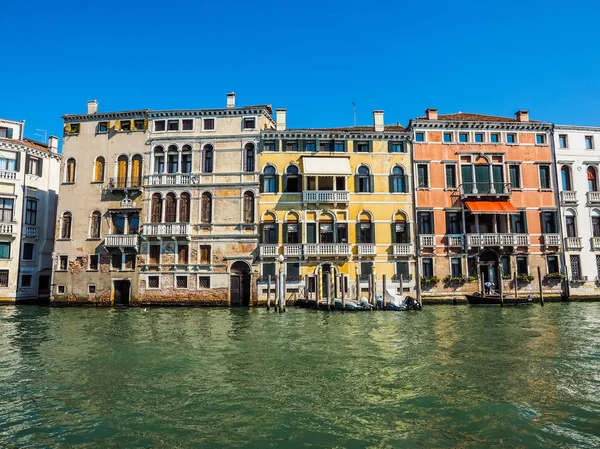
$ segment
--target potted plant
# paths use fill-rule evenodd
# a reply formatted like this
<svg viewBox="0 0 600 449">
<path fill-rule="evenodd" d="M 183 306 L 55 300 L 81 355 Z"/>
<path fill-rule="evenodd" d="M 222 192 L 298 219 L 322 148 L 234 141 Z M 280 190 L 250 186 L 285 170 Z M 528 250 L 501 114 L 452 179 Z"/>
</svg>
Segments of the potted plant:
<svg viewBox="0 0 600 449">
<path fill-rule="evenodd" d="M 534 277 L 533 275 L 525 274 L 518 274 L 517 276 L 517 280 L 521 282 L 527 283 L 531 283 L 534 279 Z"/>
<path fill-rule="evenodd" d="M 565 279 L 566 279 L 566 275 L 561 273 L 556 272 L 554 273 L 549 273 L 545 275 L 545 279 L 548 280 L 557 280 L 561 281 Z"/>
<path fill-rule="evenodd" d="M 424 287 L 431 287 L 436 286 L 440 279 L 435 276 L 430 276 L 432 277 L 422 277 L 421 280 L 421 285 Z"/>
</svg>

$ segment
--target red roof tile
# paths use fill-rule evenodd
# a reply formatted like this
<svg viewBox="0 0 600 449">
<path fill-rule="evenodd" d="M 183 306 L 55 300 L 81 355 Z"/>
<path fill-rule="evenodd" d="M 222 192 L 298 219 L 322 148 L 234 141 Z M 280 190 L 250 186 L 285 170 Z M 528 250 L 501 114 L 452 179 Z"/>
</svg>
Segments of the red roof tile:
<svg viewBox="0 0 600 449">
<path fill-rule="evenodd" d="M 21 143 L 33 148 L 38 149 L 43 151 L 47 151 L 48 150 L 48 146 L 46 144 L 29 139 L 26 138 L 21 141 L 17 139 L 0 138 L 1 142 L 2 141 L 17 143 Z"/>
<path fill-rule="evenodd" d="M 443 121 L 478 121 L 489 122 L 515 122 L 518 120 L 516 118 L 486 115 L 482 114 L 478 114 L 458 112 L 453 114 L 442 114 L 438 115 L 438 120 Z M 422 116 L 417 119 L 426 119 L 426 116 Z"/>
</svg>

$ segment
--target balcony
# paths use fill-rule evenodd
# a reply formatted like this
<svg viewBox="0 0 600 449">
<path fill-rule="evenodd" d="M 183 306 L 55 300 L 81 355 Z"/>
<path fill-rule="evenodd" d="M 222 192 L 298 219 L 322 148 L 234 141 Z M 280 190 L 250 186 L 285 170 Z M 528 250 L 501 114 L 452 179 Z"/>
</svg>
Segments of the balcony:
<svg viewBox="0 0 600 449">
<path fill-rule="evenodd" d="M 154 174 L 145 176 L 145 186 L 165 186 L 184 185 L 197 184 L 199 180 L 199 176 L 194 174 L 188 173 L 165 173 L 161 174 Z"/>
<path fill-rule="evenodd" d="M 529 246 L 529 238 L 527 234 L 467 234 L 467 243 L 469 247 L 496 247 L 511 246 L 515 247 L 520 246 Z"/>
<path fill-rule="evenodd" d="M 261 258 L 276 258 L 279 254 L 279 245 L 275 244 L 260 244 L 259 247 L 259 253 Z"/>
<path fill-rule="evenodd" d="M 392 246 L 393 256 L 409 256 L 413 254 L 412 244 L 408 243 L 399 243 Z"/>
<path fill-rule="evenodd" d="M 0 170 L 0 179 L 11 180 L 15 180 L 17 176 L 17 172 L 16 171 L 8 170 Z"/>
<path fill-rule="evenodd" d="M 359 244 L 357 245 L 358 249 L 358 255 L 361 256 L 375 256 L 377 252 L 376 249 L 376 245 L 374 244 Z"/>
<path fill-rule="evenodd" d="M 351 254 L 351 245 L 347 244 L 340 244 L 304 244 L 303 252 L 305 256 L 312 257 L 330 256 L 349 257 Z"/>
<path fill-rule="evenodd" d="M 37 226 L 29 225 L 24 225 L 23 228 L 23 237 L 30 238 L 37 238 L 39 234 L 39 229 Z"/>
<path fill-rule="evenodd" d="M 126 191 L 124 190 L 130 191 L 141 190 L 141 179 L 119 178 L 110 178 L 107 188 L 110 191 Z"/>
<path fill-rule="evenodd" d="M 283 251 L 284 256 L 289 257 L 301 257 L 302 255 L 302 245 L 300 244 L 287 244 L 283 247 L 284 253 Z"/>
<path fill-rule="evenodd" d="M 142 235 L 146 237 L 185 237 L 190 240 L 191 228 L 189 223 L 152 223 L 150 224 L 144 224 L 142 230 Z"/>
<path fill-rule="evenodd" d="M 450 247 L 462 247 L 464 243 L 464 236 L 461 234 L 448 234 L 446 235 L 447 241 L 447 246 Z"/>
<path fill-rule="evenodd" d="M 105 237 L 104 247 L 133 248 L 139 248 L 139 234 L 108 234 Z"/>
<path fill-rule="evenodd" d="M 582 241 L 581 237 L 567 237 L 564 239 L 565 243 L 565 248 L 568 250 L 578 250 L 582 248 Z"/>
<path fill-rule="evenodd" d="M 560 194 L 560 198 L 561 204 L 570 203 L 577 203 L 577 192 L 573 191 L 561 191 Z"/>
<path fill-rule="evenodd" d="M 511 183 L 495 182 L 473 182 L 471 183 L 464 183 L 459 186 L 459 188 L 461 199 L 470 198 L 509 198 L 512 196 Z"/>
<path fill-rule="evenodd" d="M 596 251 L 600 250 L 600 237 L 592 237 L 591 240 L 591 249 Z"/>
<path fill-rule="evenodd" d="M 2 235 L 7 236 L 5 235 L 14 236 L 16 232 L 16 230 L 15 225 L 11 223 L 0 223 L 0 235 Z"/>
<path fill-rule="evenodd" d="M 561 243 L 559 234 L 545 234 L 543 235 L 544 241 L 544 246 L 547 247 L 559 247 Z"/>
<path fill-rule="evenodd" d="M 420 235 L 419 238 L 420 247 L 422 248 L 429 247 L 435 247 L 436 245 L 436 240 L 435 235 Z"/>
<path fill-rule="evenodd" d="M 392 282 L 400 282 L 400 276 L 402 276 L 402 282 L 411 282 L 413 278 L 412 274 L 406 274 L 402 275 L 396 274 L 392 276 Z"/>
<path fill-rule="evenodd" d="M 600 204 L 600 192 L 590 191 L 586 192 L 587 202 L 587 204 Z"/>
<path fill-rule="evenodd" d="M 303 191 L 303 200 L 304 204 L 312 203 L 317 204 L 342 204 L 347 205 L 350 200 L 350 193 L 347 191 Z"/>
</svg>

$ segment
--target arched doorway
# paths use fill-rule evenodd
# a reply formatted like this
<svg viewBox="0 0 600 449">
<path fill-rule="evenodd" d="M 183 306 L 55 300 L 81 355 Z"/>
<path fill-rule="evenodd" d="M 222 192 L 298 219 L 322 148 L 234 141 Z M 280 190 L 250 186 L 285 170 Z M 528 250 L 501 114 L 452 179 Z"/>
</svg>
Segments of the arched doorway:
<svg viewBox="0 0 600 449">
<path fill-rule="evenodd" d="M 498 267 L 499 257 L 497 253 L 491 250 L 484 250 L 479 257 L 479 263 L 481 271 L 481 275 L 484 283 L 489 281 L 498 286 L 499 284 L 499 269 Z"/>
<path fill-rule="evenodd" d="M 233 307 L 247 307 L 250 303 L 250 267 L 245 262 L 237 261 L 232 265 L 230 275 L 230 305 Z"/>
<path fill-rule="evenodd" d="M 338 297 L 341 286 L 337 284 L 338 278 L 337 277 L 340 273 L 339 267 L 334 263 L 326 261 L 319 264 L 315 269 L 314 274 L 316 281 L 316 287 L 320 292 L 320 298 L 324 300 L 329 300 Z M 327 274 L 329 274 L 329 286 L 327 283 Z"/>
</svg>

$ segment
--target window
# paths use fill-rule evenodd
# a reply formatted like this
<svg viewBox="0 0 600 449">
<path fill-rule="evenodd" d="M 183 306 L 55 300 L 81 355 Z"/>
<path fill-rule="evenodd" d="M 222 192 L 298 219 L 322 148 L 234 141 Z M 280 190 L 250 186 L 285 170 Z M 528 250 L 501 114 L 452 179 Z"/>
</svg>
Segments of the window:
<svg viewBox="0 0 600 449">
<path fill-rule="evenodd" d="M 96 182 L 100 182 L 104 181 L 105 171 L 105 159 L 102 157 L 98 157 L 95 162 L 94 165 L 94 176 L 93 181 Z"/>
<path fill-rule="evenodd" d="M 567 237 L 577 237 L 577 233 L 576 218 L 573 211 L 569 210 L 565 213 L 572 215 L 566 215 L 565 218 L 565 224 Z"/>
<path fill-rule="evenodd" d="M 90 228 L 89 235 L 91 239 L 98 239 L 100 238 L 101 228 L 101 213 L 98 211 L 94 211 L 91 216 L 90 219 Z"/>
<path fill-rule="evenodd" d="M 461 259 L 459 258 L 451 258 L 451 276 L 454 277 L 461 277 L 462 275 L 462 266 Z"/>
<path fill-rule="evenodd" d="M 166 130 L 166 124 L 165 120 L 155 120 L 154 123 L 154 131 L 157 132 L 162 132 Z"/>
<path fill-rule="evenodd" d="M 544 134 L 536 134 L 536 144 L 541 145 L 545 144 L 546 142 L 546 135 Z"/>
<path fill-rule="evenodd" d="M 433 276 L 433 258 L 423 258 L 422 261 L 422 276 L 428 278 L 429 278 Z"/>
<path fill-rule="evenodd" d="M 335 142 L 334 145 L 334 151 L 337 152 L 345 152 L 345 146 L 344 142 Z"/>
<path fill-rule="evenodd" d="M 37 200 L 30 199 L 26 199 L 26 203 L 25 224 L 30 225 L 36 225 L 37 223 L 37 207 L 38 203 Z"/>
<path fill-rule="evenodd" d="M 369 144 L 365 142 L 360 142 L 356 144 L 356 152 L 363 153 L 368 153 L 369 151 Z"/>
<path fill-rule="evenodd" d="M 358 225 L 357 239 L 357 243 L 371 244 L 375 243 L 374 226 L 369 217 L 363 214 Z M 330 241 L 326 243 L 331 243 Z"/>
<path fill-rule="evenodd" d="M 11 247 L 11 243 L 7 242 L 0 242 L 0 259 L 10 259 Z"/>
<path fill-rule="evenodd" d="M 145 129 L 146 125 L 145 120 L 143 119 L 135 119 L 133 122 L 134 126 L 134 130 L 138 131 L 142 131 Z"/>
<path fill-rule="evenodd" d="M 547 259 L 548 270 L 546 271 L 549 273 L 558 273 L 559 271 L 559 264 L 558 257 L 556 256 L 548 256 Z"/>
<path fill-rule="evenodd" d="M 199 276 L 198 279 L 198 288 L 201 289 L 206 289 L 210 288 L 210 277 L 208 276 Z"/>
<path fill-rule="evenodd" d="M 391 193 L 407 193 L 407 185 L 406 178 L 404 174 L 404 170 L 399 166 L 395 166 L 392 170 L 391 181 Z"/>
<path fill-rule="evenodd" d="M 571 176 L 571 171 L 569 166 L 563 165 L 561 168 L 561 176 L 562 190 L 567 191 L 571 191 L 572 189 Z"/>
<path fill-rule="evenodd" d="M 263 144 L 264 151 L 267 152 L 275 152 L 276 150 L 276 146 L 274 141 L 265 141 Z"/>
<path fill-rule="evenodd" d="M 16 160 L 14 159 L 9 159 L 1 157 L 0 158 L 0 170 L 7 171 L 16 171 Z"/>
<path fill-rule="evenodd" d="M 99 122 L 97 126 L 97 132 L 100 133 L 107 133 L 108 131 L 108 122 Z"/>
<path fill-rule="evenodd" d="M 434 233 L 433 211 L 417 211 L 417 217 L 419 234 L 423 234 L 430 235 Z"/>
<path fill-rule="evenodd" d="M 189 260 L 189 249 L 188 245 L 178 245 L 177 262 L 179 264 L 185 265 L 188 264 Z"/>
<path fill-rule="evenodd" d="M 213 149 L 214 149 L 212 145 L 209 144 L 204 146 L 203 156 L 204 158 L 204 163 L 203 165 L 204 169 L 204 173 L 212 173 L 213 169 Z"/>
<path fill-rule="evenodd" d="M 262 266 L 262 275 L 263 279 L 268 280 L 268 276 L 271 276 L 272 281 L 277 279 L 276 274 L 276 264 L 274 263 L 263 263 Z"/>
<path fill-rule="evenodd" d="M 70 157 L 67 161 L 66 165 L 65 182 L 68 183 L 74 183 L 76 174 L 76 160 Z M 39 162 L 36 158 L 31 158 L 30 156 L 29 161 L 29 166 L 28 173 L 33 174 L 37 174 L 38 169 L 37 166 Z"/>
<path fill-rule="evenodd" d="M 27 288 L 31 287 L 32 283 L 32 275 L 22 275 L 21 278 L 21 287 Z"/>
<path fill-rule="evenodd" d="M 392 239 L 392 243 L 410 243 L 410 227 L 407 223 L 405 215 L 400 213 L 396 215 L 394 222 L 392 224 L 392 231 L 391 235 Z"/>
<path fill-rule="evenodd" d="M 508 144 L 512 144 L 516 143 L 516 134 L 512 133 L 508 133 L 506 137 L 506 141 Z"/>
<path fill-rule="evenodd" d="M 572 280 L 582 280 L 581 269 L 580 260 L 580 256 L 578 255 L 570 255 L 571 277 Z"/>
<path fill-rule="evenodd" d="M 178 131 L 179 129 L 179 120 L 168 120 L 167 123 L 167 127 L 168 131 Z"/>
<path fill-rule="evenodd" d="M 89 254 L 89 270 L 92 271 L 96 271 L 98 270 L 99 260 L 99 256 L 95 254 L 91 254 L 90 256 Z"/>
<path fill-rule="evenodd" d="M 526 211 L 522 210 L 517 214 L 511 214 L 511 219 L 512 233 L 521 234 L 527 234 L 527 226 Z"/>
<path fill-rule="evenodd" d="M 298 143 L 295 141 L 286 141 L 284 145 L 283 150 L 286 152 L 293 152 L 298 151 Z"/>
<path fill-rule="evenodd" d="M 154 173 L 155 173 L 159 174 L 164 173 L 165 163 L 164 152 L 164 148 L 161 146 L 157 146 L 154 150 Z"/>
<path fill-rule="evenodd" d="M 597 173 L 595 168 L 591 166 L 588 166 L 587 170 L 588 190 L 588 191 L 593 192 L 598 191 L 597 177 Z"/>
<path fill-rule="evenodd" d="M 244 168 L 245 172 L 254 172 L 255 170 L 255 148 L 254 144 L 250 143 L 249 143 L 245 145 L 245 166 Z"/>
<path fill-rule="evenodd" d="M 245 192 L 243 196 L 243 219 L 244 223 L 254 223 L 255 219 L 254 218 L 254 194 L 251 192 Z"/>
<path fill-rule="evenodd" d="M 294 165 L 289 165 L 286 170 L 285 182 L 284 191 L 287 192 L 294 193 L 301 192 L 301 185 L 300 180 L 299 171 L 298 167 Z"/>
<path fill-rule="evenodd" d="M 192 167 L 192 156 L 191 152 L 192 152 L 191 146 L 187 145 L 184 145 L 182 149 L 181 158 L 181 173 L 191 173 Z"/>
<path fill-rule="evenodd" d="M 193 119 L 183 119 L 182 122 L 182 130 L 186 131 L 193 130 Z"/>
<path fill-rule="evenodd" d="M 209 245 L 200 245 L 200 264 L 207 265 L 211 263 L 211 246 Z"/>
<path fill-rule="evenodd" d="M 120 120 L 119 125 L 121 131 L 131 131 L 131 121 L 129 120 Z"/>
<path fill-rule="evenodd" d="M 159 245 L 150 245 L 149 248 L 149 263 L 152 265 L 156 265 L 160 264 L 160 260 L 161 246 Z"/>
<path fill-rule="evenodd" d="M 13 219 L 13 212 L 14 200 L 9 198 L 0 198 L 0 222 L 11 222 Z"/>
<path fill-rule="evenodd" d="M 428 175 L 428 165 L 426 164 L 417 164 L 417 168 L 418 186 L 420 188 L 428 188 L 429 186 Z"/>
<path fill-rule="evenodd" d="M 462 221 L 460 212 L 456 212 L 446 211 L 446 234 L 462 234 Z"/>
<path fill-rule="evenodd" d="M 558 222 L 557 215 L 556 211 L 541 211 L 542 233 L 545 234 L 554 234 L 558 233 Z"/>
<path fill-rule="evenodd" d="M 521 181 L 520 166 L 518 165 L 512 164 L 510 165 L 509 166 L 509 177 L 512 189 L 513 188 L 521 188 Z"/>
<path fill-rule="evenodd" d="M 502 271 L 502 275 L 508 278 L 511 274 L 511 267 L 510 260 L 509 256 L 502 256 L 500 259 L 500 264 Z"/>
<path fill-rule="evenodd" d="M 312 141 L 309 141 L 305 142 L 305 151 L 308 152 L 315 152 L 316 150 L 316 142 Z"/>
<path fill-rule="evenodd" d="M 66 212 L 62 214 L 61 225 L 61 238 L 64 239 L 70 239 L 71 237 L 72 219 L 72 215 L 70 212 Z"/>
<path fill-rule="evenodd" d="M 541 165 L 540 164 L 539 169 L 540 189 L 550 189 L 551 187 L 550 170 L 550 166 L 548 165 Z"/>
<path fill-rule="evenodd" d="M 332 143 L 329 141 L 321 141 L 319 151 L 322 152 L 331 152 L 332 150 Z"/>
<path fill-rule="evenodd" d="M 167 159 L 167 173 L 178 173 L 179 157 L 178 151 L 176 146 L 173 145 L 168 148 Z"/>
<path fill-rule="evenodd" d="M 32 243 L 24 243 L 23 248 L 23 253 L 22 257 L 24 261 L 25 260 L 29 261 L 34 260 L 34 244 Z"/>
<path fill-rule="evenodd" d="M 446 143 L 451 143 L 453 140 L 453 134 L 450 132 L 445 132 L 443 135 L 443 141 Z"/>
<path fill-rule="evenodd" d="M 181 192 L 179 200 L 179 223 L 190 223 L 190 217 L 191 197 L 188 192 Z"/>
<path fill-rule="evenodd" d="M 528 269 L 528 260 L 527 256 L 519 256 L 516 258 L 516 262 L 517 274 L 521 275 L 525 275 L 529 274 Z"/>
<path fill-rule="evenodd" d="M 361 263 L 360 264 L 360 272 L 361 278 L 365 279 L 365 278 L 373 273 L 373 263 L 371 262 L 363 262 Z"/>
<path fill-rule="evenodd" d="M 422 132 L 416 132 L 415 135 L 415 141 L 418 142 L 424 142 L 424 133 Z"/>
<path fill-rule="evenodd" d="M 71 123 L 70 126 L 70 133 L 71 133 L 75 134 L 80 132 L 80 123 Z"/>
<path fill-rule="evenodd" d="M 500 135 L 497 133 L 491 133 L 490 136 L 490 142 L 493 143 L 499 143 L 500 139 Z"/>
<path fill-rule="evenodd" d="M 559 135 L 559 148 L 567 148 L 568 144 L 567 135 L 562 134 L 564 135 Z"/>
<path fill-rule="evenodd" d="M 347 223 L 338 223 L 337 226 L 337 231 L 338 243 L 348 243 Z"/>
<path fill-rule="evenodd" d="M 264 168 L 262 187 L 263 185 L 263 192 L 268 193 L 277 193 L 278 189 L 277 188 L 278 180 L 275 167 L 270 165 Z"/>
<path fill-rule="evenodd" d="M 286 264 L 286 281 L 295 282 L 296 282 L 300 281 L 301 277 L 300 276 L 300 264 L 297 262 L 290 262 Z"/>
<path fill-rule="evenodd" d="M 594 147 L 593 136 L 585 136 L 585 148 L 588 149 L 594 149 Z"/>
<path fill-rule="evenodd" d="M 396 279 L 400 279 L 401 275 L 403 280 L 409 280 L 410 278 L 410 274 L 409 263 L 405 261 L 400 261 L 402 262 L 396 262 L 395 265 L 395 269 Z"/>
<path fill-rule="evenodd" d="M 204 192 L 201 197 L 201 223 L 208 224 L 212 222 L 212 196 L 209 192 Z"/>
<path fill-rule="evenodd" d="M 462 143 L 467 143 L 469 141 L 468 137 L 468 133 L 459 133 L 459 142 Z"/>
<path fill-rule="evenodd" d="M 243 129 L 246 130 L 251 130 L 255 129 L 255 118 L 244 118 L 243 121 Z"/>
<path fill-rule="evenodd" d="M 445 178 L 446 188 L 455 188 L 457 183 L 456 182 L 456 165 L 452 164 L 448 164 L 446 165 L 445 166 Z"/>
<path fill-rule="evenodd" d="M 62 271 L 67 271 L 68 267 L 68 255 L 60 255 L 59 258 L 59 270 Z"/>
<path fill-rule="evenodd" d="M 273 222 L 262 223 L 262 236 L 261 234 L 262 239 L 261 243 L 266 244 L 278 244 L 278 224 Z"/>
<path fill-rule="evenodd" d="M 162 217 L 162 213 L 163 201 L 160 193 L 153 193 L 151 201 L 151 223 L 160 223 L 163 221 Z"/>
<path fill-rule="evenodd" d="M 148 276 L 148 289 L 158 289 L 159 287 L 159 276 Z"/>
<path fill-rule="evenodd" d="M 111 256 L 111 268 L 115 270 L 121 270 L 122 268 L 122 255 L 119 251 L 119 253 L 113 254 Z"/>
<path fill-rule="evenodd" d="M 360 166 L 358 170 L 357 178 L 357 189 L 356 189 L 358 193 L 367 193 L 372 191 L 371 188 L 372 188 L 371 184 L 370 173 L 368 168 L 364 166 Z"/>
<path fill-rule="evenodd" d="M 207 118 L 203 119 L 203 130 L 207 131 L 211 130 L 215 130 L 215 119 L 211 118 L 205 119 Z"/>
<path fill-rule="evenodd" d="M 594 215 L 596 216 L 592 216 L 592 236 L 595 237 L 600 237 L 600 216 L 598 215 Z M 597 210 L 592 212 L 593 213 L 598 214 Z"/>
<path fill-rule="evenodd" d="M 57 293 L 60 294 L 64 294 L 66 290 L 66 289 L 65 285 L 57 285 Z"/>
<path fill-rule="evenodd" d="M 95 295 L 96 291 L 96 286 L 93 284 L 89 284 L 88 287 L 88 293 L 91 295 Z"/>
<path fill-rule="evenodd" d="M 484 134 L 482 133 L 475 133 L 475 142 L 478 143 L 483 143 L 484 141 Z"/>
<path fill-rule="evenodd" d="M 596 255 L 596 261 L 597 275 L 597 279 L 600 280 L 600 255 Z"/>
<path fill-rule="evenodd" d="M 165 200 L 165 211 L 164 222 L 169 223 L 173 223 L 177 221 L 176 211 L 177 205 L 177 201 L 176 197 L 174 193 L 171 192 L 166 195 Z"/>
<path fill-rule="evenodd" d="M 285 243 L 290 244 L 297 244 L 301 243 L 300 238 L 299 224 L 296 222 L 290 222 L 284 224 L 285 231 L 284 235 Z"/>
</svg>

